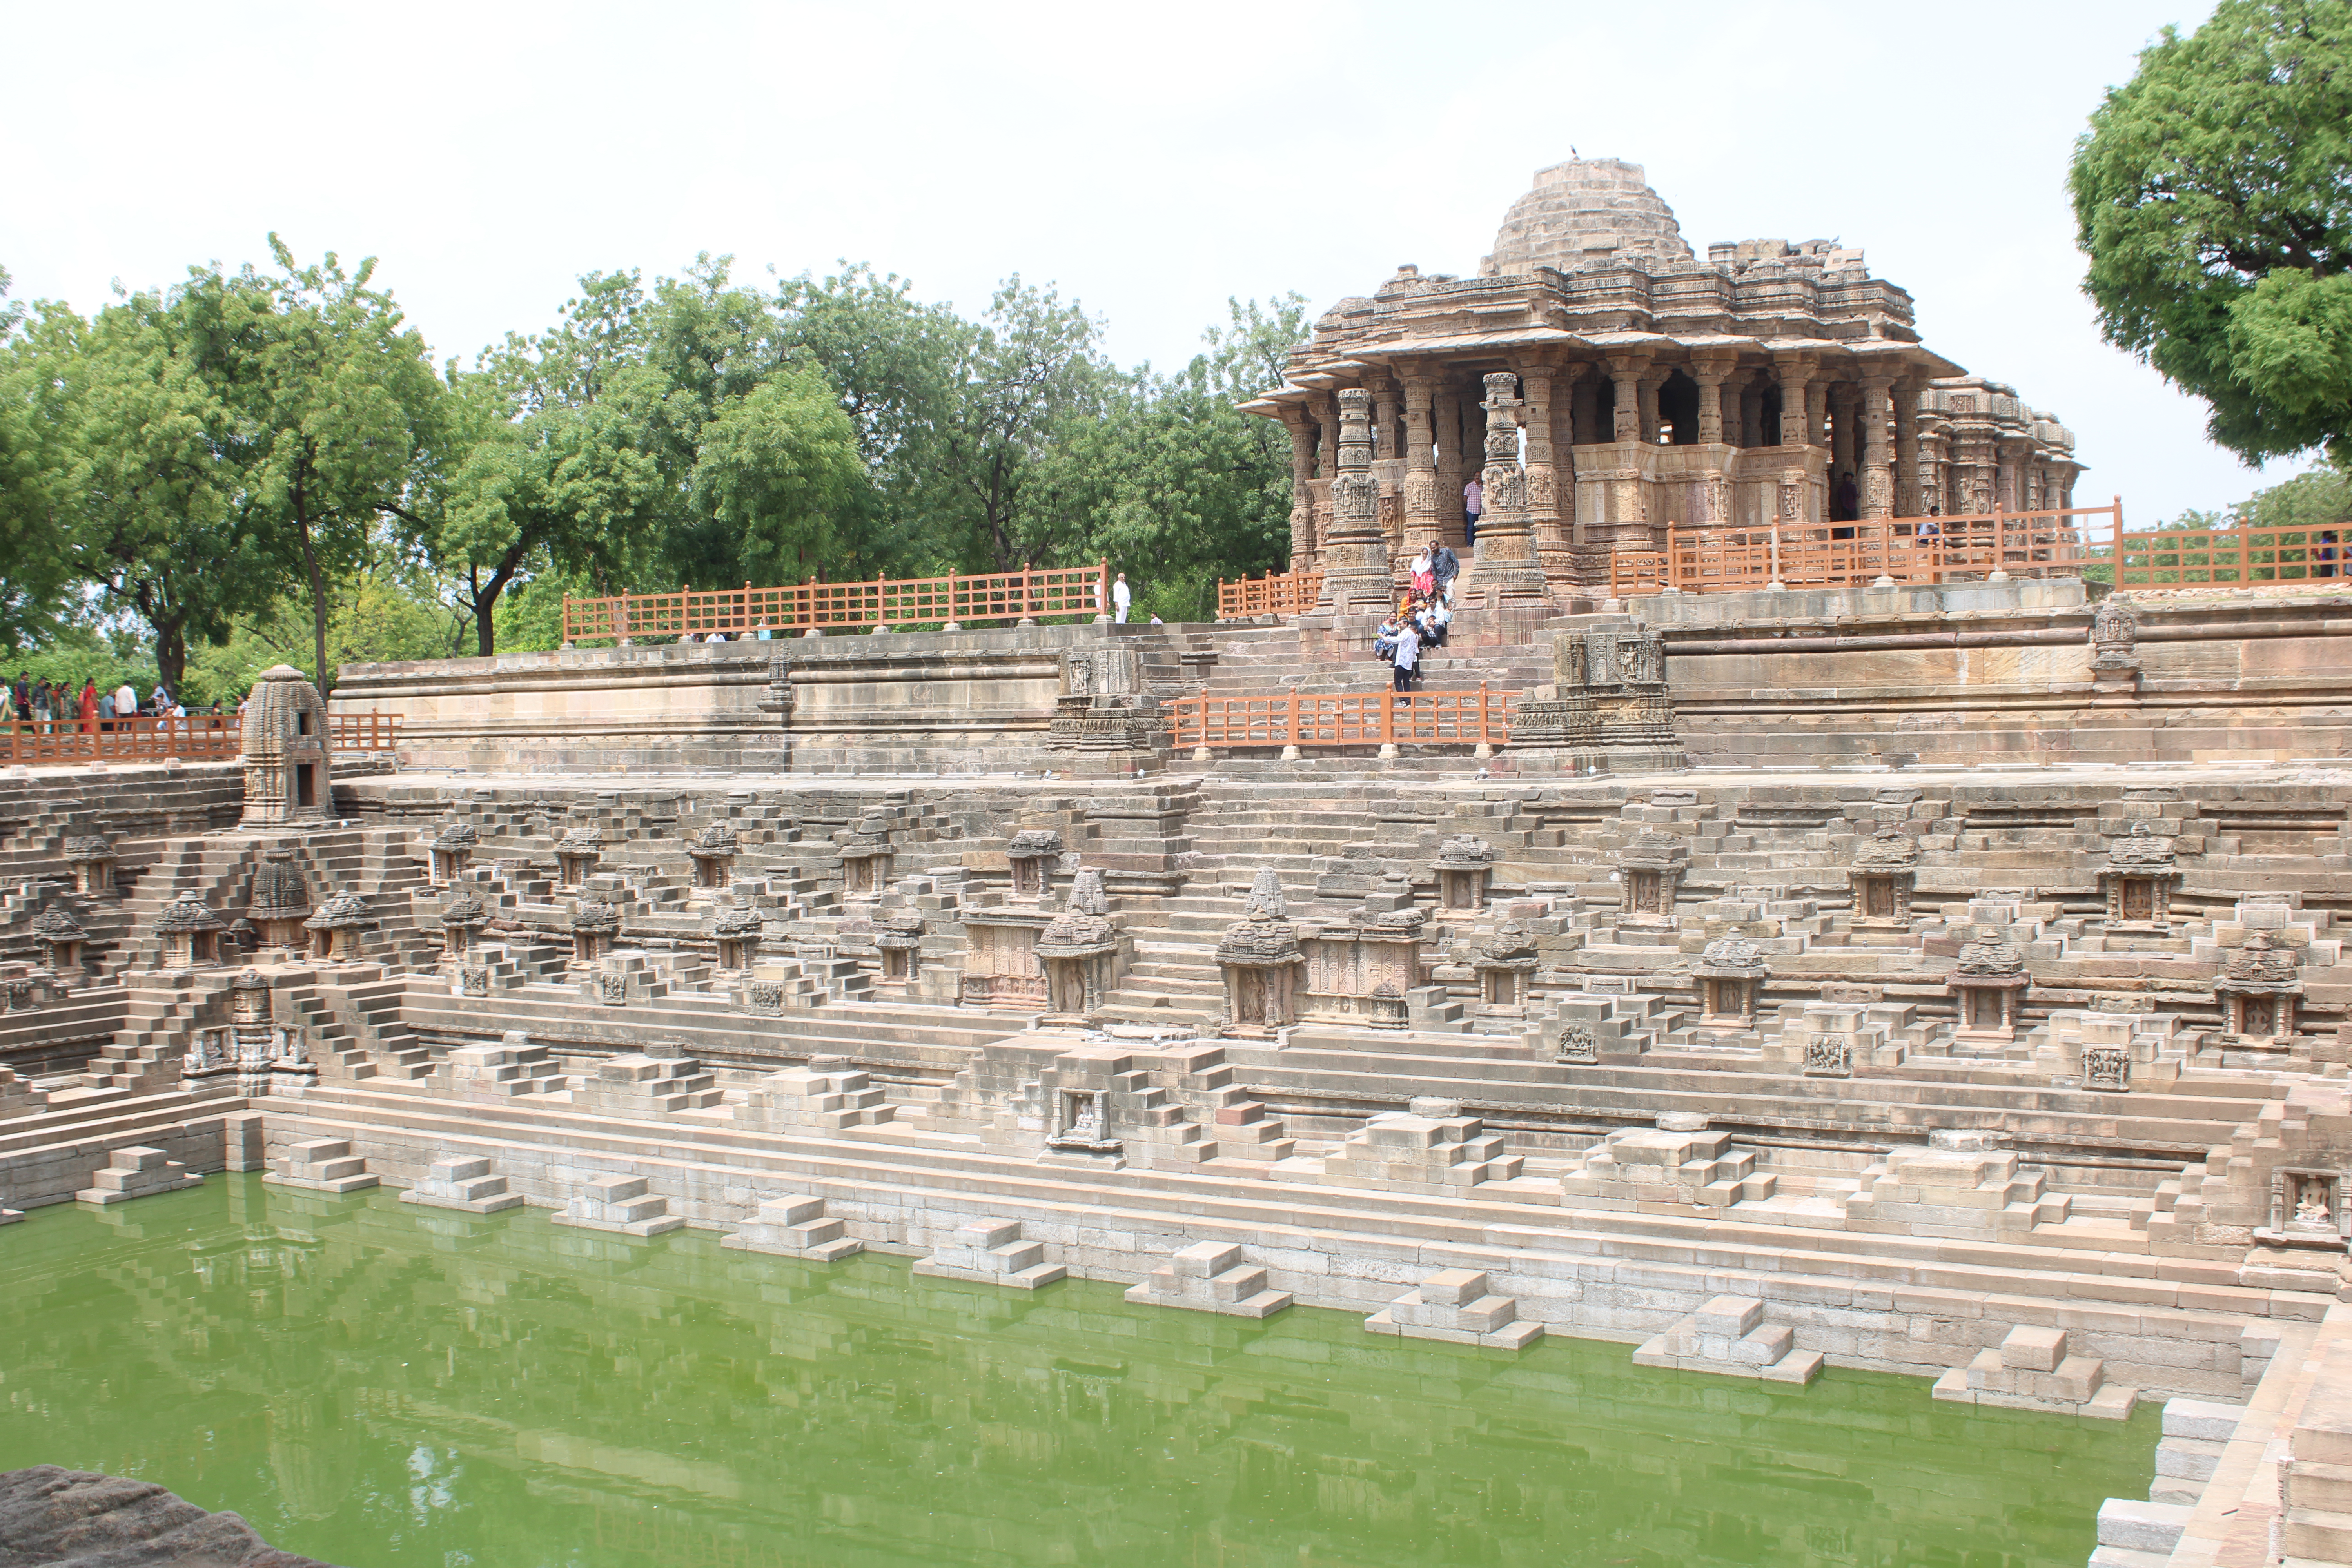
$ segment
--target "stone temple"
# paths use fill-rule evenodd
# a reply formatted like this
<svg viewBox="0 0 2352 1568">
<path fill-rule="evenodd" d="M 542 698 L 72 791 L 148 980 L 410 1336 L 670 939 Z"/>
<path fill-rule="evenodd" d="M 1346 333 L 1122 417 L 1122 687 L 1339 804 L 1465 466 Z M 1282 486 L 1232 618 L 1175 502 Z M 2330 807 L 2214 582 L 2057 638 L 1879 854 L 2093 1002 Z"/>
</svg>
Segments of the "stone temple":
<svg viewBox="0 0 2352 1568">
<path fill-rule="evenodd" d="M 1290 423 L 1303 457 L 1299 551 L 1323 586 L 1217 625 L 1115 625 L 1089 593 L 1041 609 L 1028 585 L 978 610 L 756 621 L 730 594 L 667 596 L 730 639 L 685 641 L 642 605 L 603 647 L 343 669 L 328 703 L 285 670 L 241 760 L 36 761 L 0 778 L 0 1224 L 61 1202 L 111 1205 L 235 1169 L 332 1194 L 379 1183 L 453 1215 L 529 1205 L 615 1246 L 689 1226 L 740 1249 L 828 1262 L 866 1249 L 1021 1292 L 1071 1276 L 1118 1282 L 1148 1307 L 1260 1318 L 1302 1305 L 1359 1314 L 1368 1332 L 1515 1352 L 1542 1334 L 1622 1342 L 1643 1363 L 1801 1394 L 1823 1365 L 1912 1375 L 1925 1399 L 2101 1421 L 2163 1405 L 2155 1486 L 2102 1513 L 2102 1563 L 2352 1563 L 2352 973 L 2336 921 L 2352 912 L 2351 601 L 2331 582 L 2111 585 L 2063 552 L 1834 582 L 1638 592 L 1611 563 L 1712 508 L 1834 531 L 1823 492 L 1848 456 L 1870 477 L 1854 534 L 1918 517 L 1921 493 L 2056 512 L 2076 471 L 2063 430 L 1921 346 L 1904 295 L 1832 247 L 1718 246 L 1701 262 L 1630 166 L 1572 163 L 1541 175 L 1475 280 L 1400 278 L 1325 316 L 1262 411 Z M 1391 591 L 1390 515 L 1414 539 L 1467 444 L 1525 499 L 1467 557 L 1460 616 L 1404 698 L 1369 655 L 1378 614 L 1328 588 L 1354 572 Z M 2224 1556 L 2252 1529 L 2273 1558 Z"/>
<path fill-rule="evenodd" d="M 1868 518 L 2068 509 L 2081 465 L 2063 425 L 2022 405 L 2012 388 L 1968 374 L 1921 342 L 1907 292 L 1868 273 L 1862 250 L 1826 241 L 1752 240 L 1711 245 L 1700 258 L 1637 164 L 1593 159 L 1547 167 L 1509 211 L 1474 279 L 1401 268 L 1369 298 L 1345 299 L 1317 320 L 1311 339 L 1294 352 L 1286 385 L 1246 407 L 1286 425 L 1294 443 L 1293 568 L 1360 574 L 1378 553 L 1335 512 L 1332 488 L 1343 467 L 1342 400 L 1350 390 L 1366 394 L 1379 538 L 1388 558 L 1404 557 L 1433 535 L 1463 543 L 1462 489 L 1480 471 L 1487 375 L 1513 376 L 1524 431 L 1525 517 L 1489 521 L 1530 536 L 1523 552 L 1555 589 L 1609 581 L 1609 553 L 1664 521 L 1724 526 L 1838 519 L 1842 486 L 1851 486 L 1851 515 Z"/>
</svg>

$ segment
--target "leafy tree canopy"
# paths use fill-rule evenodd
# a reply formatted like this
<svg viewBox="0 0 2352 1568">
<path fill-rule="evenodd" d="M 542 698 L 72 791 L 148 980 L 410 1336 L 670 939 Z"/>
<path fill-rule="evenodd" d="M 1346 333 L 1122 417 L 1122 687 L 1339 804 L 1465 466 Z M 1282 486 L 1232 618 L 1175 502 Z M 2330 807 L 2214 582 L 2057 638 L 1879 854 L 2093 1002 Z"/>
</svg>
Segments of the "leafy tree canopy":
<svg viewBox="0 0 2352 1568">
<path fill-rule="evenodd" d="M 2190 37 L 2167 27 L 2128 83 L 2109 92 L 2077 145 L 2070 176 L 2081 247 L 2091 258 L 2085 283 L 2109 341 L 2141 355 L 2175 383 L 2211 405 L 2210 437 L 2252 462 L 2326 445 L 2339 463 L 2352 462 L 2352 6 L 2342 0 L 2228 0 Z"/>
</svg>

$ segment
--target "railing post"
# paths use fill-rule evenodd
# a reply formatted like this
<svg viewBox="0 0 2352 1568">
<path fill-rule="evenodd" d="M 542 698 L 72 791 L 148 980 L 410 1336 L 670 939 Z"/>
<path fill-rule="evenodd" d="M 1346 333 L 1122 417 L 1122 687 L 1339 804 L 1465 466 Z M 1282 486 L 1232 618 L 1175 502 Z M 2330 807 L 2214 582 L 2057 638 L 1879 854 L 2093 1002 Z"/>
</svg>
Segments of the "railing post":
<svg viewBox="0 0 2352 1568">
<path fill-rule="evenodd" d="M 1111 616 L 1112 610 L 1108 562 L 1107 555 L 1098 559 L 1097 591 L 1097 618 L 1098 622 Z"/>
</svg>

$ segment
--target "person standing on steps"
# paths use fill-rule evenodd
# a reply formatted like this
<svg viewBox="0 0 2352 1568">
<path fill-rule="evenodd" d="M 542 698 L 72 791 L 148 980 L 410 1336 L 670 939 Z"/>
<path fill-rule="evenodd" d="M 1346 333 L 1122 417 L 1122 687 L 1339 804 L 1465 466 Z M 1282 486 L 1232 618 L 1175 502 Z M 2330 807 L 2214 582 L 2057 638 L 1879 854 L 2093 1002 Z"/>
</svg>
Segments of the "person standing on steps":
<svg viewBox="0 0 2352 1568">
<path fill-rule="evenodd" d="M 1391 657 L 1392 667 L 1392 691 L 1405 693 L 1410 691 L 1418 663 L 1421 643 L 1417 629 L 1408 622 L 1399 629 L 1395 637 Z"/>
<path fill-rule="evenodd" d="M 1459 558 L 1439 537 L 1433 536 L 1427 547 L 1436 595 L 1450 604 L 1453 595 L 1453 584 L 1460 571 Z"/>
<path fill-rule="evenodd" d="M 1123 572 L 1118 574 L 1112 589 L 1115 623 L 1123 624 L 1128 621 L 1132 599 L 1132 594 Z"/>
<path fill-rule="evenodd" d="M 1475 473 L 1463 489 L 1465 520 L 1465 547 L 1475 550 L 1475 535 L 1483 506 L 1483 487 L 1479 477 Z"/>
</svg>

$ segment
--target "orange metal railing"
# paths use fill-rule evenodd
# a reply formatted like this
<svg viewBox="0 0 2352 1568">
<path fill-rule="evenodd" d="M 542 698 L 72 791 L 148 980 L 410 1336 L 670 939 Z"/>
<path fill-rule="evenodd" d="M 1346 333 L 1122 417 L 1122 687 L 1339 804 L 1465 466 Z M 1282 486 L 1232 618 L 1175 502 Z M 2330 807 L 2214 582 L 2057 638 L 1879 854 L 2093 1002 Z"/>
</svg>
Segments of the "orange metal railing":
<svg viewBox="0 0 2352 1568">
<path fill-rule="evenodd" d="M 2344 575 L 2346 542 L 2352 535 L 2352 524 L 2259 528 L 2239 524 L 2219 529 L 2195 530 L 2165 529 L 2116 536 L 2116 584 L 2118 588 L 2158 588 L 2213 585 L 2260 587 L 2341 581 Z"/>
<path fill-rule="evenodd" d="M 1492 691 L 1483 685 L 1475 689 L 1401 693 L 1390 690 L 1341 694 L 1300 693 L 1212 695 L 1204 689 L 1198 696 L 1176 699 L 1169 705 L 1171 741 L 1179 750 L 1295 746 L 1304 748 L 1388 745 L 1503 745 L 1508 741 L 1508 714 L 1519 693 Z"/>
<path fill-rule="evenodd" d="M 0 722 L 0 763 L 54 764 L 96 760 L 131 762 L 177 757 L 184 759 L 233 759 L 240 753 L 240 723 L 236 715 L 193 715 L 183 718 L 138 717 L 111 720 Z M 334 750 L 383 751 L 395 748 L 401 715 L 374 712 L 329 715 L 329 738 Z"/>
<path fill-rule="evenodd" d="M 792 586 L 625 595 L 604 598 L 564 599 L 564 640 L 572 644 L 695 634 L 755 635 L 761 628 L 779 635 L 835 627 L 871 630 L 876 627 L 957 626 L 974 622 L 1030 620 L 1107 614 L 1112 605 L 1108 561 L 1088 567 L 851 583 L 811 583 Z"/>
<path fill-rule="evenodd" d="M 1982 579 L 1998 571 L 2015 576 L 2075 575 L 2105 557 L 2121 533 L 2122 510 L 2119 498 L 2109 506 L 2024 512 L 1997 512 L 1934 519 L 1908 518 L 1839 522 L 1769 523 L 1746 529 L 1666 524 L 1663 549 L 1616 552 L 1612 557 L 1611 594 L 1632 596 L 1664 592 L 1704 593 L 1768 588 L 1865 587 L 1885 581 L 1904 585 Z"/>
<path fill-rule="evenodd" d="M 1218 620 L 1244 619 L 1258 616 L 1288 616 L 1313 609 L 1318 598 L 1324 574 L 1310 570 L 1233 582 L 1218 581 Z"/>
</svg>

